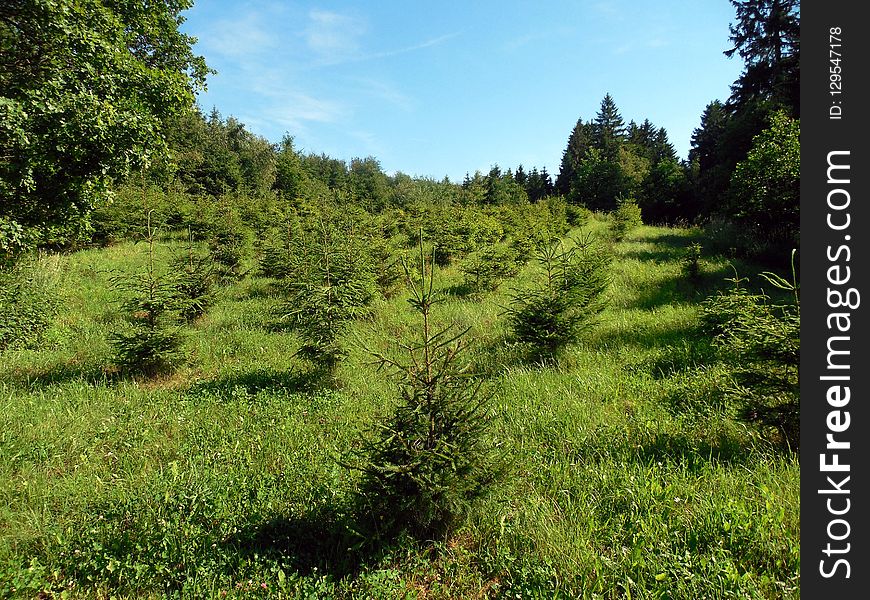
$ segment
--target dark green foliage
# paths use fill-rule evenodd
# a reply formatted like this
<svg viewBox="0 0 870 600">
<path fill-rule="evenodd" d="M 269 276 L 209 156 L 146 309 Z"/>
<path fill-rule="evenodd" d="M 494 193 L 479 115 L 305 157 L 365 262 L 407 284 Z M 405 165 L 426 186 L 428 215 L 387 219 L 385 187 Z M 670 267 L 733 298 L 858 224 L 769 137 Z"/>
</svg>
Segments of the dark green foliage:
<svg viewBox="0 0 870 600">
<path fill-rule="evenodd" d="M 611 235 L 618 241 L 624 238 L 625 235 L 633 229 L 643 224 L 641 217 L 641 210 L 633 198 L 621 198 L 618 202 L 618 207 L 612 216 Z"/>
<path fill-rule="evenodd" d="M 693 284 L 697 284 L 701 277 L 701 271 L 700 260 L 702 252 L 702 248 L 700 244 L 696 242 L 689 245 L 685 252 L 682 263 L 683 273 L 687 280 Z"/>
<path fill-rule="evenodd" d="M 714 337 L 714 342 L 722 356 L 733 367 L 733 379 L 726 389 L 726 394 L 740 405 L 742 418 L 766 428 L 772 428 L 778 433 L 779 441 L 793 450 L 798 451 L 800 438 L 800 400 L 799 377 L 800 351 L 800 305 L 796 279 L 793 272 L 793 281 L 789 282 L 771 273 L 763 274 L 768 283 L 792 294 L 791 302 L 775 303 L 764 291 L 754 295 L 740 285 L 741 280 L 735 276 L 732 288 L 727 292 L 710 297 L 702 304 L 702 321 L 705 332 Z"/>
<path fill-rule="evenodd" d="M 472 501 L 483 495 L 496 476 L 491 449 L 484 439 L 489 420 L 486 408 L 487 396 L 480 393 L 480 383 L 462 360 L 466 330 L 456 333 L 449 327 L 434 332 L 430 319 L 432 307 L 442 299 L 433 286 L 433 256 L 427 266 L 421 238 L 420 247 L 419 286 L 408 276 L 412 297 L 409 301 L 421 317 L 419 340 L 399 346 L 408 353 L 406 360 L 398 360 L 384 354 L 374 353 L 379 362 L 398 382 L 401 401 L 390 416 L 378 424 L 378 433 L 344 461 L 345 466 L 361 471 L 363 475 L 358 494 L 363 516 L 369 518 L 363 524 L 371 537 L 390 540 L 403 531 L 423 540 L 441 538 L 467 511 Z"/>
<path fill-rule="evenodd" d="M 103 2 L 94 0 L 43 2 L 32 0 L 7 0 L 0 4 L 0 192 L 0 215 L 38 233 L 36 243 L 60 245 L 83 241 L 90 235 L 88 215 L 113 180 L 125 176 L 131 165 L 147 163 L 166 148 L 165 137 L 167 120 L 189 109 L 208 72 L 203 59 L 192 53 L 193 38 L 179 31 L 181 13 L 192 4 L 187 0 L 168 2 Z"/>
<path fill-rule="evenodd" d="M 731 0 L 736 10 L 736 22 L 730 25 L 731 41 L 735 46 L 724 53 L 730 58 L 737 52 L 745 63 L 744 71 L 732 87 L 731 105 L 738 110 L 744 105 L 760 99 L 773 102 L 777 107 L 785 108 L 794 116 L 799 116 L 800 10 L 799 0 Z"/>
<path fill-rule="evenodd" d="M 185 358 L 182 333 L 178 327 L 180 303 L 174 274 L 159 274 L 155 264 L 154 245 L 157 231 L 147 219 L 145 239 L 147 244 L 147 264 L 144 272 L 133 276 L 119 276 L 114 278 L 114 288 L 128 295 L 122 304 L 126 326 L 114 332 L 110 338 L 116 352 L 118 366 L 125 372 L 152 376 L 171 371 Z"/>
<path fill-rule="evenodd" d="M 283 318 L 302 336 L 302 344 L 297 354 L 313 363 L 327 374 L 331 374 L 347 352 L 341 339 L 351 320 L 366 313 L 369 305 L 378 295 L 376 271 L 363 239 L 357 234 L 350 223 L 343 223 L 337 218 L 328 222 L 321 216 L 318 230 L 306 231 L 297 243 L 298 253 L 291 258 L 292 277 L 287 282 L 287 300 L 282 309 Z"/>
<path fill-rule="evenodd" d="M 218 273 L 210 256 L 197 252 L 190 232 L 186 252 L 175 257 L 170 266 L 174 276 L 175 296 L 178 304 L 181 317 L 188 322 L 193 321 L 204 313 L 208 307 L 212 305 L 215 299 L 215 293 L 214 288 L 218 281 Z"/>
<path fill-rule="evenodd" d="M 241 274 L 242 262 L 250 250 L 251 234 L 233 208 L 224 206 L 219 208 L 217 213 L 207 225 L 207 237 L 210 256 L 221 276 L 225 278 L 238 278 Z"/>
<path fill-rule="evenodd" d="M 729 216 L 739 233 L 737 244 L 754 256 L 784 255 L 791 248 L 799 246 L 800 214 L 800 122 L 779 112 L 771 115 L 771 125 L 754 138 L 752 148 L 744 161 L 738 163 L 732 175 L 728 201 L 723 212 Z"/>
<path fill-rule="evenodd" d="M 463 274 L 467 286 L 476 292 L 494 291 L 503 280 L 516 274 L 519 270 L 516 252 L 510 247 L 503 245 L 490 245 L 468 256 L 460 266 L 460 270 Z"/>
<path fill-rule="evenodd" d="M 561 242 L 544 247 L 535 258 L 543 269 L 543 278 L 530 289 L 515 291 L 507 311 L 509 325 L 516 340 L 530 348 L 533 359 L 552 360 L 565 346 L 578 340 L 579 336 L 594 324 L 595 318 L 606 306 L 607 301 L 604 294 L 608 284 L 608 268 L 612 257 L 590 236 L 580 240 L 574 247 L 566 248 Z"/>
<path fill-rule="evenodd" d="M 57 311 L 58 304 L 52 284 L 46 273 L 42 272 L 37 263 L 30 260 L 18 260 L 14 266 L 4 266 L 0 263 L 0 352 L 10 347 L 31 347 L 40 343 L 42 334 L 51 323 Z"/>
</svg>

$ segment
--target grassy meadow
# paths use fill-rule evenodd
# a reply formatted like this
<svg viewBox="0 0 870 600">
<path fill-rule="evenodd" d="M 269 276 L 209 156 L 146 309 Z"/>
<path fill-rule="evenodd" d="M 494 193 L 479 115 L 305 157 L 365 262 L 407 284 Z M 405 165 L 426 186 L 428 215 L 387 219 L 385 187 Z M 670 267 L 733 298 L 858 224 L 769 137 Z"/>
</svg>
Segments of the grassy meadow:
<svg viewBox="0 0 870 600">
<path fill-rule="evenodd" d="M 511 288 L 526 286 L 537 268 L 532 262 L 492 294 L 467 295 L 455 265 L 436 270 L 436 284 L 449 298 L 433 310 L 436 324 L 469 327 L 469 355 L 483 377 L 493 417 L 488 443 L 502 455 L 504 476 L 449 536 L 426 545 L 407 539 L 364 552 L 353 532 L 350 497 L 359 477 L 336 462 L 397 400 L 395 383 L 373 363 L 370 351 L 397 352 L 396 342 L 413 336 L 418 318 L 407 303 L 408 291 L 375 302 L 371 316 L 352 325 L 349 357 L 339 365 L 333 387 L 312 385 L 305 362 L 293 356 L 300 344 L 295 334 L 274 329 L 278 292 L 251 259 L 246 276 L 222 288 L 216 304 L 186 331 L 187 362 L 172 374 L 150 379 L 119 376 L 107 336 L 120 319 L 110 278 L 144 265 L 144 246 L 128 243 L 44 258 L 41 268 L 55 280 L 62 308 L 39 349 L 11 349 L 0 355 L 0 597 L 79 598 L 237 597 L 254 598 L 795 598 L 799 597 L 799 462 L 740 418 L 716 390 L 722 366 L 709 339 L 698 333 L 700 302 L 738 273 L 760 288 L 759 266 L 704 253 L 695 282 L 684 274 L 683 257 L 700 230 L 641 226 L 616 244 L 608 295 L 612 300 L 595 325 L 553 365 L 527 364 L 510 341 L 503 313 Z M 181 240 L 162 240 L 156 251 L 163 257 Z M 596 218 L 587 228 L 608 227 Z"/>
</svg>

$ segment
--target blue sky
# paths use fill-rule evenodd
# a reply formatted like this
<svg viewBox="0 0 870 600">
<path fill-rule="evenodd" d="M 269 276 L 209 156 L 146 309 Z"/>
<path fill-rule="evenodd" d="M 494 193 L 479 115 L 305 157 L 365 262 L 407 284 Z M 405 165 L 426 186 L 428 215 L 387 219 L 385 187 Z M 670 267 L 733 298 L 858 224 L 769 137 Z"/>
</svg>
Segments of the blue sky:
<svg viewBox="0 0 870 600">
<path fill-rule="evenodd" d="M 734 11 L 728 0 L 675 0 L 473 1 L 242 2 L 226 0 L 200 0 L 186 15 L 183 31 L 198 37 L 196 49 L 218 73 L 208 79 L 208 90 L 200 95 L 199 104 L 207 113 L 214 105 L 225 116 L 235 116 L 254 132 L 276 143 L 286 132 L 295 137 L 297 149 L 342 158 L 376 156 L 385 171 L 460 181 L 466 172 L 487 171 L 492 165 L 545 167 L 555 176 L 569 134 L 577 119 L 592 120 L 605 93 L 611 93 L 625 121 L 647 119 L 666 129 L 681 158 L 687 155 L 692 131 L 708 101 L 728 98 L 730 85 L 742 70 L 742 61 L 723 56 Z"/>
</svg>

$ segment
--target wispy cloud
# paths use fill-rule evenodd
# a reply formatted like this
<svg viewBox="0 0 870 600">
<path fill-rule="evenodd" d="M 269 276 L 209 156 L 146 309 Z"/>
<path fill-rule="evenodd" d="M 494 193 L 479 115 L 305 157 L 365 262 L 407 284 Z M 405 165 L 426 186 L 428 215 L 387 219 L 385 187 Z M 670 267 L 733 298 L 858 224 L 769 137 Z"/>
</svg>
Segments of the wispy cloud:
<svg viewBox="0 0 870 600">
<path fill-rule="evenodd" d="M 385 102 L 402 110 L 408 112 L 412 111 L 414 107 L 414 100 L 393 84 L 385 81 L 372 78 L 354 78 L 349 81 L 356 89 L 360 93 L 377 100 Z"/>
<path fill-rule="evenodd" d="M 368 28 L 363 19 L 340 13 L 315 9 L 310 11 L 308 15 L 308 24 L 303 34 L 308 48 L 317 57 L 319 61 L 328 64 L 341 62 L 358 54 L 361 46 L 360 38 L 365 34 Z"/>
<path fill-rule="evenodd" d="M 222 20 L 216 22 L 206 36 L 201 38 L 206 51 L 211 54 L 215 54 L 234 59 L 244 59 L 272 51 L 278 45 L 278 36 L 270 30 L 259 13 L 251 12 L 241 19 L 235 20 Z"/>
</svg>

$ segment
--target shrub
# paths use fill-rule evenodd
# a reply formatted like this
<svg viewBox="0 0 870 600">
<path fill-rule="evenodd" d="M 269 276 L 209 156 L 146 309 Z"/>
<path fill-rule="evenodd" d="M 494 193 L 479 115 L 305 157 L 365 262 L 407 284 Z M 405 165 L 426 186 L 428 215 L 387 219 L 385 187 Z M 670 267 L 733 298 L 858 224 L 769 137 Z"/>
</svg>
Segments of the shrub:
<svg viewBox="0 0 870 600">
<path fill-rule="evenodd" d="M 497 475 L 492 453 L 483 438 L 490 420 L 486 410 L 487 396 L 480 393 L 480 384 L 461 360 L 466 330 L 456 333 L 449 327 L 433 332 L 431 320 L 431 308 L 443 299 L 433 287 L 433 255 L 426 265 L 421 238 L 420 252 L 419 285 L 409 274 L 408 283 L 412 292 L 411 304 L 421 317 L 418 341 L 399 345 L 409 355 L 406 361 L 396 360 L 384 354 L 373 353 L 380 363 L 398 382 L 401 401 L 390 416 L 378 425 L 379 435 L 367 440 L 342 463 L 345 467 L 361 470 L 363 476 L 359 491 L 360 503 L 374 537 L 389 538 L 405 532 L 419 538 L 430 539 L 444 535 L 467 510 L 473 500 L 481 496 Z"/>
<path fill-rule="evenodd" d="M 154 257 L 154 243 L 157 231 L 152 227 L 149 214 L 146 225 L 147 261 L 145 272 L 132 276 L 118 276 L 113 279 L 114 288 L 128 294 L 122 305 L 127 323 L 126 327 L 113 333 L 109 339 L 115 347 L 118 364 L 123 371 L 151 376 L 172 370 L 185 356 L 182 348 L 183 338 L 176 324 L 179 319 L 179 304 L 175 279 L 170 275 L 157 273 Z"/>
<path fill-rule="evenodd" d="M 608 285 L 607 269 L 612 257 L 590 237 L 579 240 L 577 245 L 566 249 L 561 242 L 549 245 L 540 251 L 535 260 L 543 267 L 545 277 L 529 289 L 515 291 L 507 311 L 509 324 L 516 340 L 530 348 L 535 358 L 552 359 L 562 348 L 578 339 L 581 333 L 592 325 L 596 317 L 606 306 L 605 291 Z"/>
<path fill-rule="evenodd" d="M 722 356 L 733 368 L 733 380 L 726 390 L 727 394 L 741 405 L 741 418 L 778 432 L 781 441 L 794 450 L 799 449 L 800 407 L 799 373 L 800 353 L 800 307 L 797 283 L 793 268 L 791 283 L 769 272 L 762 275 L 771 285 L 791 293 L 792 302 L 775 304 L 764 292 L 752 294 L 739 285 L 742 280 L 736 277 L 732 280 L 734 285 L 727 293 L 720 293 L 707 299 L 702 305 L 702 321 L 705 332 L 713 336 L 714 342 Z"/>
<path fill-rule="evenodd" d="M 683 273 L 687 280 L 696 285 L 700 281 L 701 273 L 700 261 L 702 250 L 701 245 L 695 242 L 689 245 L 685 252 L 682 261 L 682 267 Z"/>
<path fill-rule="evenodd" d="M 57 311 L 56 290 L 47 272 L 33 259 L 19 259 L 15 265 L 0 265 L 0 352 L 12 346 L 31 347 L 40 342 L 42 334 L 51 323 Z"/>
</svg>

